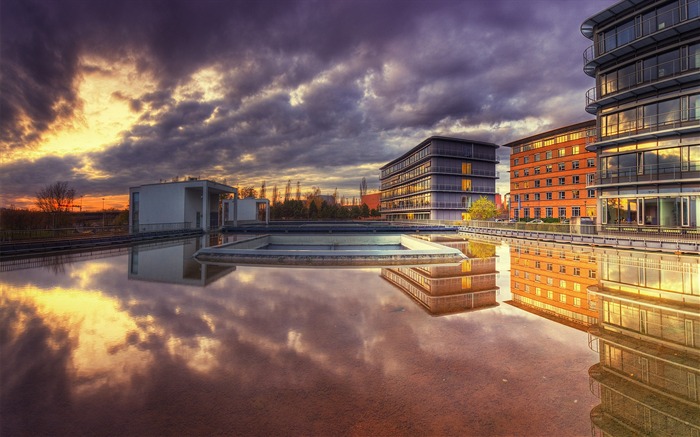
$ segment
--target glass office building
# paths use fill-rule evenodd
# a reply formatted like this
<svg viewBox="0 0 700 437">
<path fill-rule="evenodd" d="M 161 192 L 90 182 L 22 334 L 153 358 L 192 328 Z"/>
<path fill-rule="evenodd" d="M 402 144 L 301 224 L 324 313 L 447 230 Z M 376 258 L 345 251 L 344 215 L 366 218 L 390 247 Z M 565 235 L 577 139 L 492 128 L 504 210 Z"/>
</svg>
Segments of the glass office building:
<svg viewBox="0 0 700 437">
<path fill-rule="evenodd" d="M 588 150 L 596 152 L 597 166 L 595 176 L 588 181 L 588 188 L 598 191 L 598 222 L 607 227 L 626 226 L 649 231 L 675 229 L 684 232 L 697 232 L 700 220 L 700 2 L 696 0 L 623 0 L 587 19 L 581 26 L 582 34 L 594 42 L 584 53 L 584 72 L 596 79 L 595 87 L 589 90 L 586 97 L 586 111 L 597 116 L 597 135 L 587 146 Z"/>
</svg>

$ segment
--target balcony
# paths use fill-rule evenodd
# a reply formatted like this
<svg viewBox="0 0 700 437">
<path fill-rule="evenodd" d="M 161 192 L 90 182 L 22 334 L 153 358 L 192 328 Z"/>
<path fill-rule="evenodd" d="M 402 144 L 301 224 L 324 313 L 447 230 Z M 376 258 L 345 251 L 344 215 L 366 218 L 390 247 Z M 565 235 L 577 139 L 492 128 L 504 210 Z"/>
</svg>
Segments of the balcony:
<svg viewBox="0 0 700 437">
<path fill-rule="evenodd" d="M 592 151 L 616 144 L 660 138 L 661 137 L 676 136 L 687 133 L 700 131 L 700 108 L 694 108 L 667 112 L 620 123 L 614 126 L 608 126 L 606 131 L 603 126 L 599 129 L 600 140 L 589 136 L 586 140 L 586 150 Z"/>
<path fill-rule="evenodd" d="M 634 167 L 626 167 L 615 170 L 599 170 L 595 172 L 593 180 L 588 180 L 586 184 L 586 188 L 597 188 L 627 184 L 628 185 L 636 185 L 648 183 L 652 183 L 682 181 L 696 181 L 700 180 L 700 161 L 686 163 L 673 165 L 646 165 L 640 168 Z"/>
<path fill-rule="evenodd" d="M 638 20 L 633 27 L 622 29 L 615 34 L 607 33 L 594 44 L 588 47 L 583 53 L 584 72 L 591 77 L 595 77 L 597 67 L 650 46 L 656 45 L 661 41 L 674 36 L 700 28 L 700 17 L 687 18 L 687 6 L 683 5 L 668 11 L 664 12 L 672 24 L 667 26 L 665 21 L 657 22 L 657 15 L 646 20 Z M 634 30 L 634 39 L 620 45 L 615 41 L 628 39 L 630 30 Z M 688 7 L 697 6 L 698 0 L 689 1 Z M 606 49 L 606 44 L 613 46 Z M 614 38 L 614 42 L 610 43 Z"/>
<path fill-rule="evenodd" d="M 381 185 L 381 190 L 386 190 L 395 187 L 408 184 L 413 181 L 423 178 L 432 174 L 443 174 L 458 175 L 468 177 L 473 176 L 487 178 L 499 179 L 499 172 L 495 171 L 474 169 L 469 173 L 463 173 L 461 168 L 433 166 L 429 168 L 424 172 L 405 179 L 401 179 L 392 183 L 383 182 Z"/>
<path fill-rule="evenodd" d="M 645 94 L 651 92 L 658 91 L 700 80 L 700 65 L 693 67 L 687 67 L 694 63 L 696 56 L 689 56 L 660 64 L 631 73 L 615 80 L 609 81 L 604 84 L 607 92 L 598 97 L 598 87 L 593 87 L 586 92 L 586 112 L 596 115 L 600 108 L 631 97 Z"/>
<path fill-rule="evenodd" d="M 449 185 L 437 184 L 427 188 L 418 190 L 408 191 L 404 193 L 393 195 L 381 196 L 381 201 L 404 198 L 408 196 L 424 193 L 447 192 L 469 193 L 488 194 L 495 194 L 496 192 L 495 188 L 483 186 L 478 186 L 465 189 L 458 185 Z"/>
</svg>

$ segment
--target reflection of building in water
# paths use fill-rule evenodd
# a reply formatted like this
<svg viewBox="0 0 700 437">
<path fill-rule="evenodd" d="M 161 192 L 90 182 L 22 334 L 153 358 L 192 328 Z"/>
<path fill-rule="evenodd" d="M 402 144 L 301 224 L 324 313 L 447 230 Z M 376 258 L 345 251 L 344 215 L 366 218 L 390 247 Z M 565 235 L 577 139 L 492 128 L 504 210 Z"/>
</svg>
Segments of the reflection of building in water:
<svg viewBox="0 0 700 437">
<path fill-rule="evenodd" d="M 602 402 L 591 411 L 591 418 L 595 435 L 615 436 L 642 435 L 700 436 L 700 279 L 699 270 L 700 260 L 696 258 L 638 252 L 618 252 L 600 255 L 599 284 L 588 289 L 596 296 L 600 322 L 590 330 L 591 347 L 599 353 L 600 362 L 590 368 L 591 386 Z"/>
<path fill-rule="evenodd" d="M 488 307 L 497 306 L 496 297 L 498 289 L 496 285 L 496 267 L 495 246 L 489 243 L 469 242 L 464 241 L 454 242 L 440 241 L 440 244 L 460 249 L 469 258 L 458 264 L 414 267 L 386 268 L 381 269 L 381 276 L 406 293 L 431 314 L 436 315 L 450 314 Z"/>
<path fill-rule="evenodd" d="M 507 303 L 535 314 L 558 321 L 579 329 L 586 329 L 591 325 L 596 323 L 597 312 L 592 308 L 587 295 L 587 287 L 596 283 L 597 266 L 595 253 L 580 253 L 558 247 L 546 247 L 540 246 L 532 247 L 515 245 L 510 247 L 511 263 L 511 286 L 512 300 Z"/>
<path fill-rule="evenodd" d="M 204 265 L 196 261 L 193 257 L 194 253 L 201 248 L 218 244 L 219 235 L 213 234 L 191 239 L 186 242 L 178 241 L 173 244 L 164 244 L 156 247 L 152 246 L 144 247 L 134 246 L 129 249 L 129 279 L 158 282 L 173 283 L 204 286 L 211 283 L 235 269 L 235 266 Z"/>
</svg>

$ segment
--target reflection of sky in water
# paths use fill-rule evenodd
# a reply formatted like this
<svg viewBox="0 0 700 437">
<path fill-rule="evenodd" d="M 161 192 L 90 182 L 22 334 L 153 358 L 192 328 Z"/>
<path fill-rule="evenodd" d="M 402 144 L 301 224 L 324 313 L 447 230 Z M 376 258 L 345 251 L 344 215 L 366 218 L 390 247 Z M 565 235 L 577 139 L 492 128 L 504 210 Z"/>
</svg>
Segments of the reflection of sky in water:
<svg viewBox="0 0 700 437">
<path fill-rule="evenodd" d="M 182 275 L 193 275 L 191 266 L 172 268 L 172 283 L 129 279 L 129 255 L 66 264 L 60 269 L 40 268 L 3 273 L 0 285 L 2 348 L 2 434 L 150 434 L 334 435 L 584 435 L 590 432 L 589 412 L 599 401 L 589 391 L 587 370 L 598 358 L 588 347 L 586 334 L 507 305 L 433 318 L 379 275 L 380 269 L 329 269 L 238 267 L 203 287 L 181 283 Z M 499 301 L 510 299 L 508 277 L 510 256 L 507 247 L 498 247 Z M 140 261 L 159 252 L 153 249 L 139 252 Z"/>
</svg>

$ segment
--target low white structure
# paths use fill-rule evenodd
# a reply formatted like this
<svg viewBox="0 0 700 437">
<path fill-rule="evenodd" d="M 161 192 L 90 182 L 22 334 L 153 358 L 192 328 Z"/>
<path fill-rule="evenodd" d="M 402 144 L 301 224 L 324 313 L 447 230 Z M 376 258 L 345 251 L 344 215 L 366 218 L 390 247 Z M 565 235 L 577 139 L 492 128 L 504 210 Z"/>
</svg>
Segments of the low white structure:
<svg viewBox="0 0 700 437">
<path fill-rule="evenodd" d="M 222 226 L 219 210 L 222 196 L 232 195 L 237 198 L 237 189 L 226 185 L 207 180 L 190 179 L 185 181 L 150 184 L 129 188 L 130 203 L 129 224 L 132 233 L 166 230 L 201 228 L 205 232 Z M 234 224 L 237 216 L 233 214 Z"/>
<path fill-rule="evenodd" d="M 225 199 L 222 205 L 224 217 L 224 224 L 236 226 L 235 222 L 263 222 L 269 225 L 270 215 L 269 199 L 248 197 L 241 199 Z"/>
</svg>

